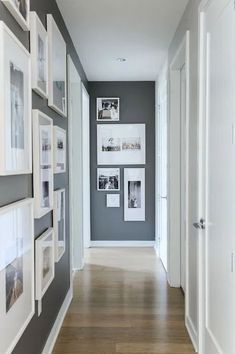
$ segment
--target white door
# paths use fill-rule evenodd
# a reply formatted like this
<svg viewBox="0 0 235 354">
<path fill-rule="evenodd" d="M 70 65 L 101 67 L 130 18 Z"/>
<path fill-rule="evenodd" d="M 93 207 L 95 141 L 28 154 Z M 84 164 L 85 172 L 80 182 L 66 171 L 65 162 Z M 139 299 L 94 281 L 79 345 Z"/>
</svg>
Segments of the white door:
<svg viewBox="0 0 235 354">
<path fill-rule="evenodd" d="M 201 126 L 200 134 L 204 136 L 201 154 L 202 169 L 201 174 L 201 192 L 200 197 L 202 202 L 200 214 L 205 220 L 205 230 L 200 230 L 200 259 L 201 279 L 203 306 L 201 306 L 201 316 L 202 322 L 201 333 L 204 340 L 201 344 L 203 354 L 235 354 L 235 269 L 234 265 L 235 235 L 235 108 L 235 17 L 234 0 L 214 0 L 208 2 L 201 15 L 201 82 L 200 86 L 201 92 L 200 122 Z M 195 227 L 203 227 L 203 223 L 197 223 Z"/>
<path fill-rule="evenodd" d="M 167 218 L 167 82 L 164 82 L 160 88 L 159 86 L 159 111 L 158 118 L 159 116 L 158 125 L 158 178 L 159 176 L 158 185 L 158 226 L 159 248 L 159 255 L 162 262 L 167 272 L 168 253 L 168 249 Z"/>
</svg>

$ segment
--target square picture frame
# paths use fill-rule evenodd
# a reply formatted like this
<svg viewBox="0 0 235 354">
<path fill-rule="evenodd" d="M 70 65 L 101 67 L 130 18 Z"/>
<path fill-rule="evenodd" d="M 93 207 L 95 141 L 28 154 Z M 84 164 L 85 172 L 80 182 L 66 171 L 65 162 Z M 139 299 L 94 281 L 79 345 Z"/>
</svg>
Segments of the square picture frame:
<svg viewBox="0 0 235 354">
<path fill-rule="evenodd" d="M 47 18 L 47 29 L 48 33 L 49 53 L 49 86 L 48 105 L 58 113 L 63 116 L 67 118 L 67 50 L 66 43 L 52 15 L 48 13 Z"/>
<path fill-rule="evenodd" d="M 32 89 L 43 98 L 48 99 L 48 37 L 47 32 L 36 12 L 30 12 L 30 39 L 31 57 L 32 79 Z"/>
<path fill-rule="evenodd" d="M 35 209 L 34 207 L 35 214 L 35 218 L 40 218 L 45 215 L 53 209 L 53 195 L 54 185 L 53 162 L 53 120 L 42 112 L 38 110 L 33 110 L 33 164 L 34 168 L 33 169 L 34 173 L 33 177 L 34 183 L 34 193 Z"/>
<path fill-rule="evenodd" d="M 10 354 L 13 350 L 35 313 L 34 272 L 34 226 L 33 199 L 28 198 L 12 204 L 0 208 L 0 226 L 1 230 L 0 241 L 0 330 L 0 352 Z"/>
<path fill-rule="evenodd" d="M 112 122 L 119 121 L 120 119 L 120 98 L 110 97 L 105 98 L 105 97 L 99 98 L 101 97 L 97 98 L 97 121 L 108 122 Z"/>
<path fill-rule="evenodd" d="M 107 208 L 120 208 L 120 194 L 107 194 L 106 197 L 106 204 Z"/>
<path fill-rule="evenodd" d="M 124 221 L 145 221 L 145 168 L 125 168 L 124 171 Z"/>
<path fill-rule="evenodd" d="M 9 175 L 28 174 L 32 173 L 32 149 L 31 118 L 32 97 L 31 96 L 31 67 L 30 54 L 16 37 L 2 21 L 0 21 L 0 108 L 0 176 Z"/>
<path fill-rule="evenodd" d="M 102 191 L 104 192 L 109 190 L 114 191 L 120 191 L 120 182 L 121 184 L 120 177 L 120 168 L 98 168 L 97 171 L 97 189 L 98 191 Z"/>
<path fill-rule="evenodd" d="M 66 172 L 67 149 L 67 137 L 66 130 L 63 129 L 57 126 L 54 126 L 54 172 L 55 174 L 64 173 Z"/>
<path fill-rule="evenodd" d="M 66 194 L 65 189 L 61 189 L 54 191 L 54 199 L 53 220 L 53 225 L 55 237 L 55 262 L 57 262 L 58 263 L 64 254 L 66 250 L 66 215 L 65 211 L 66 201 Z"/>
<path fill-rule="evenodd" d="M 29 31 L 30 27 L 29 21 L 30 4 L 30 0 L 1 0 L 7 8 L 11 14 L 15 19 L 24 31 Z"/>
</svg>

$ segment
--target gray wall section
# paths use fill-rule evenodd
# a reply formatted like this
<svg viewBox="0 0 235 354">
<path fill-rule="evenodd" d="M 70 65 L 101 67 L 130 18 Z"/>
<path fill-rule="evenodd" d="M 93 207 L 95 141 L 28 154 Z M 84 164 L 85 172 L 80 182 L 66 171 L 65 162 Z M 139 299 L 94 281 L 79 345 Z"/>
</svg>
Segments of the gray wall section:
<svg viewBox="0 0 235 354">
<path fill-rule="evenodd" d="M 38 318 L 37 313 L 28 326 L 25 332 L 15 348 L 12 354 L 40 354 L 42 351 L 52 327 L 70 286 L 69 232 L 69 206 L 68 202 L 69 198 L 68 194 L 69 192 L 68 186 L 69 180 L 68 173 L 61 175 L 56 175 L 54 181 L 54 188 L 66 188 L 67 197 L 66 206 L 67 227 L 66 229 L 68 245 L 66 253 L 58 264 L 56 264 L 55 279 L 43 298 L 43 314 Z M 37 12 L 44 24 L 46 23 L 46 14 L 51 13 L 54 17 L 67 43 L 67 50 L 74 62 L 86 87 L 87 85 L 87 80 L 81 64 L 65 25 L 56 3 L 54 0 L 31 0 L 31 10 Z M 20 176 L 14 176 L 0 177 L 0 207 L 33 195 L 33 188 L 32 175 L 24 175 Z M 29 50 L 29 33 L 23 31 L 4 6 L 0 1 L 0 20 L 4 21 L 26 47 Z M 67 130 L 68 126 L 68 120 L 60 116 L 49 108 L 47 104 L 47 100 L 44 100 L 33 92 L 33 109 L 39 109 L 53 118 L 55 124 Z M 39 220 L 35 220 L 35 238 L 52 225 L 52 214 L 50 213 Z"/>
<path fill-rule="evenodd" d="M 92 241 L 151 241 L 155 239 L 155 82 L 89 82 L 90 104 L 91 119 L 90 124 L 91 150 L 91 236 Z M 106 192 L 97 192 L 97 167 L 104 167 L 102 166 L 97 166 L 97 132 L 96 109 L 96 97 L 120 97 L 120 122 L 113 124 L 140 123 L 146 123 L 146 145 L 147 157 L 145 166 L 128 165 L 127 168 L 136 167 L 146 167 L 146 222 L 124 222 L 124 166 L 119 166 L 121 171 L 121 204 L 121 208 L 106 208 Z"/>
</svg>

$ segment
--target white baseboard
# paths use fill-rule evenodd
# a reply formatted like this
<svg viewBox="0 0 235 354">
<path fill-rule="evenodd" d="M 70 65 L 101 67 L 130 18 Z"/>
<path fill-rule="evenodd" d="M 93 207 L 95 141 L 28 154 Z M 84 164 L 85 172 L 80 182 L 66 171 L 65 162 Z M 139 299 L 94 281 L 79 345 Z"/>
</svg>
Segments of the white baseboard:
<svg viewBox="0 0 235 354">
<path fill-rule="evenodd" d="M 92 248 L 97 248 L 101 247 L 106 248 L 118 247 L 123 248 L 139 248 L 143 247 L 144 248 L 149 247 L 154 248 L 155 242 L 156 241 L 91 241 L 90 246 Z"/>
<path fill-rule="evenodd" d="M 154 247 L 157 257 L 159 257 L 159 251 L 157 245 L 157 241 L 154 242 Z"/>
<path fill-rule="evenodd" d="M 54 324 L 44 348 L 42 354 L 51 354 L 55 345 L 56 341 L 63 323 L 64 319 L 69 307 L 73 296 L 72 294 L 72 290 L 70 289 L 67 294 L 59 313 Z"/>
<path fill-rule="evenodd" d="M 190 337 L 196 353 L 198 353 L 198 336 L 195 328 L 191 320 L 187 315 L 186 317 L 186 327 L 188 331 Z"/>
</svg>

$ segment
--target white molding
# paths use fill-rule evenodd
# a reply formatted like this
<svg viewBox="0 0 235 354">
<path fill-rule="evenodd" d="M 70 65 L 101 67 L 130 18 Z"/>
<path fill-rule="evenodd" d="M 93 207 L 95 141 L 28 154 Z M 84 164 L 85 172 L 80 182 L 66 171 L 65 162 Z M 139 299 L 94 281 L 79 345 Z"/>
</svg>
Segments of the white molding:
<svg viewBox="0 0 235 354">
<path fill-rule="evenodd" d="M 190 317 L 187 316 L 186 319 L 186 327 L 188 332 L 194 348 L 195 352 L 198 353 L 198 345 L 197 347 L 198 339 L 197 332 L 190 318 Z"/>
<path fill-rule="evenodd" d="M 160 257 L 158 246 L 157 241 L 154 242 L 154 247 L 157 257 L 161 258 Z"/>
<path fill-rule="evenodd" d="M 42 352 L 42 354 L 51 354 L 53 350 L 55 344 L 59 333 L 61 328 L 66 314 L 70 305 L 73 295 L 72 293 L 72 289 L 70 288 L 65 299 L 61 308 L 59 312 L 53 327 L 50 333 L 44 348 Z"/>
<path fill-rule="evenodd" d="M 124 248 L 122 247 L 133 248 L 141 248 L 141 247 L 145 248 L 149 247 L 154 249 L 155 241 L 91 241 L 90 243 L 90 247 L 92 248 L 96 248 L 102 247 L 106 248 L 111 247 L 117 247 Z"/>
</svg>

